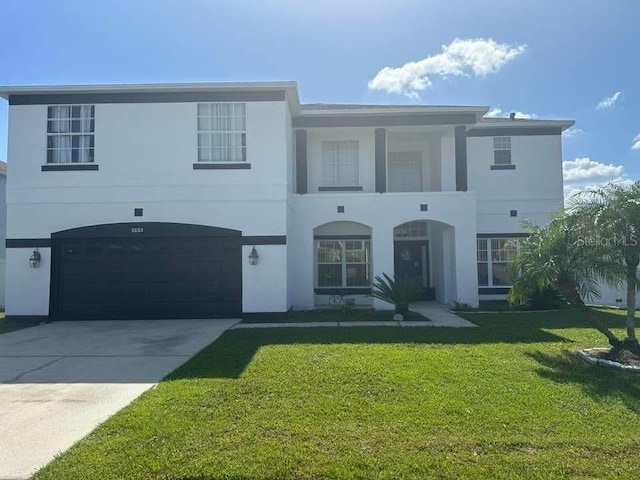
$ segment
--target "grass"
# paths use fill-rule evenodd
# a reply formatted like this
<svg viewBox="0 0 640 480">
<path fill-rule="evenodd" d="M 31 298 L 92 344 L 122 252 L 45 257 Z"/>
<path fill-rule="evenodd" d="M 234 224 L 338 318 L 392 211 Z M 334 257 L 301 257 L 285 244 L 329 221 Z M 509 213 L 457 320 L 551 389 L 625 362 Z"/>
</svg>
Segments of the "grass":
<svg viewBox="0 0 640 480">
<path fill-rule="evenodd" d="M 640 478 L 640 377 L 587 365 L 575 358 L 576 348 L 606 345 L 599 333 L 585 326 L 571 309 L 546 313 L 472 314 L 468 318 L 480 326 L 473 329 L 372 327 L 354 328 L 230 330 L 198 355 L 39 472 L 35 479 L 155 479 L 187 480 L 206 479 L 473 479 Z M 598 314 L 621 334 L 624 311 L 598 310 Z"/>
<path fill-rule="evenodd" d="M 337 309 L 320 309 L 304 311 L 291 311 L 285 316 L 276 320 L 272 318 L 250 317 L 243 320 L 243 323 L 269 323 L 273 322 L 286 323 L 329 322 L 366 321 L 393 321 L 394 311 L 375 310 L 370 308 L 354 308 L 347 310 Z M 425 317 L 415 312 L 409 312 L 409 315 L 404 319 L 411 321 L 429 321 Z"/>
</svg>

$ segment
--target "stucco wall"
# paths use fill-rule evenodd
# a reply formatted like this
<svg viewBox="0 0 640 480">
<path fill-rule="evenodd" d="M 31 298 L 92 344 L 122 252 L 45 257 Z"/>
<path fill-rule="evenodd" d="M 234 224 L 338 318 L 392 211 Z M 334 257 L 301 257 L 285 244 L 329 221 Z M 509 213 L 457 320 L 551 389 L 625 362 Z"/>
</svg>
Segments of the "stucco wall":
<svg viewBox="0 0 640 480">
<path fill-rule="evenodd" d="M 562 151 L 560 135 L 537 135 L 535 136 L 511 136 L 512 164 L 516 166 L 515 170 L 491 170 L 490 166 L 494 164 L 493 137 L 471 137 L 467 138 L 468 152 L 468 188 L 478 194 L 478 233 L 512 233 L 524 231 L 519 223 L 524 219 L 529 219 L 539 224 L 547 223 L 550 215 L 563 205 Z M 518 217 L 510 217 L 510 210 L 517 210 Z"/>
<path fill-rule="evenodd" d="M 287 139 L 286 102 L 247 102 L 247 159 L 251 166 L 251 170 L 193 170 L 193 164 L 197 159 L 196 103 L 98 104 L 95 109 L 95 160 L 99 167 L 99 171 L 40 171 L 46 159 L 46 106 L 10 106 L 8 157 L 12 165 L 7 194 L 8 206 L 7 237 L 15 239 L 48 238 L 53 232 L 88 225 L 134 221 L 191 223 L 241 230 L 244 235 L 286 235 L 287 165 L 291 155 Z M 50 265 L 48 249 L 41 248 L 42 264 L 37 270 L 28 268 L 28 258 L 32 249 L 8 249 L 7 265 L 10 281 L 7 287 L 7 315 L 47 315 L 48 309 Z M 258 305 L 283 311 L 287 309 L 286 246 L 265 246 L 260 265 L 248 268 L 243 256 L 243 306 L 249 311 L 257 311 Z M 134 217 L 134 208 L 144 208 L 144 217 Z"/>
<path fill-rule="evenodd" d="M 444 237 L 439 230 L 438 235 L 443 238 L 440 250 L 447 258 L 439 264 L 444 271 L 441 284 L 444 288 L 440 300 L 447 303 L 458 300 L 474 305 L 478 303 L 478 292 L 476 266 L 476 237 L 475 194 L 468 192 L 437 193 L 401 193 L 367 194 L 356 193 L 327 195 L 321 194 L 293 195 L 292 200 L 291 221 L 296 225 L 288 239 L 289 256 L 296 266 L 290 273 L 291 299 L 294 309 L 308 309 L 314 307 L 314 228 L 329 222 L 342 221 L 356 222 L 371 227 L 371 244 L 373 276 L 394 272 L 394 245 L 393 228 L 405 222 L 416 220 L 429 220 L 443 223 Z M 388 304 L 375 300 L 374 308 L 389 308 Z M 345 206 L 345 212 L 338 215 L 336 206 Z M 421 211 L 419 206 L 424 203 L 428 204 L 428 212 Z"/>
<path fill-rule="evenodd" d="M 4 309 L 5 303 L 6 267 L 6 263 L 5 259 L 6 255 L 5 250 L 6 228 L 6 176 L 4 173 L 0 173 L 0 309 Z"/>
<path fill-rule="evenodd" d="M 443 192 L 375 194 L 375 147 L 374 128 L 308 128 L 308 195 L 292 195 L 295 178 L 294 142 L 289 111 L 286 102 L 247 102 L 247 158 L 251 170 L 193 170 L 197 155 L 197 103 L 96 104 L 95 158 L 100 170 L 41 172 L 46 156 L 46 106 L 10 106 L 9 137 L 9 158 L 12 166 L 7 193 L 7 237 L 16 239 L 49 238 L 52 232 L 94 224 L 141 221 L 191 223 L 241 230 L 244 235 L 287 235 L 287 245 L 257 245 L 261 258 L 258 266 L 250 267 L 246 258 L 251 247 L 243 247 L 243 308 L 246 312 L 283 311 L 292 306 L 311 309 L 314 304 L 313 228 L 337 220 L 360 222 L 372 228 L 373 273 L 393 272 L 393 227 L 410 220 L 431 220 L 432 273 L 440 302 L 458 300 L 477 305 L 476 233 L 513 233 L 522 231 L 519 221 L 526 217 L 543 224 L 562 201 L 561 136 L 512 136 L 512 160 L 516 170 L 493 170 L 493 137 L 468 137 L 468 192 L 455 192 L 455 147 L 452 127 L 402 145 L 389 129 L 387 149 L 397 151 L 418 149 L 424 152 L 424 187 Z M 27 266 L 32 249 L 11 248 L 7 253 L 9 315 L 43 315 L 48 312 L 50 251 L 41 247 L 42 265 L 35 271 Z M 323 140 L 359 140 L 359 183 L 364 192 L 352 193 L 320 192 L 322 159 L 321 146 Z M 134 208 L 144 208 L 144 217 L 134 217 Z M 337 214 L 336 206 L 345 206 L 345 214 Z M 421 212 L 419 205 L 429 204 L 428 212 Z M 518 217 L 510 217 L 510 210 L 518 210 Z"/>
</svg>

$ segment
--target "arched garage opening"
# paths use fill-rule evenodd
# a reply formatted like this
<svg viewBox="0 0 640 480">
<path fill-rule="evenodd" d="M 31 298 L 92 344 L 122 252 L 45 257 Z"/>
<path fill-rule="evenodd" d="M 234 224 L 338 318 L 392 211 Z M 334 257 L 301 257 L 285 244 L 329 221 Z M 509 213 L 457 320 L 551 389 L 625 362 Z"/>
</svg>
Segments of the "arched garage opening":
<svg viewBox="0 0 640 480">
<path fill-rule="evenodd" d="M 99 225 L 71 229 L 52 234 L 52 252 L 50 317 L 55 320 L 165 319 L 239 317 L 242 311 L 242 276 L 241 231 L 208 226 L 171 223 L 140 222 Z"/>
</svg>

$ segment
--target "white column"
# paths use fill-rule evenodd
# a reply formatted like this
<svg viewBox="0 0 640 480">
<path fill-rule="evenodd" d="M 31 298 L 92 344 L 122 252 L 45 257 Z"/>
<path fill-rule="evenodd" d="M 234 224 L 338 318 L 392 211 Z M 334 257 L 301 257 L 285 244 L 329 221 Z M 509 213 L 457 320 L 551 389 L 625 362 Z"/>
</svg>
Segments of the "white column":
<svg viewBox="0 0 640 480">
<path fill-rule="evenodd" d="M 392 277 L 394 273 L 394 248 L 393 227 L 383 224 L 372 229 L 372 258 L 373 276 L 372 280 L 377 276 L 381 276 L 385 273 Z M 376 309 L 386 310 L 395 308 L 392 305 L 374 298 L 373 306 Z"/>
<path fill-rule="evenodd" d="M 468 223 L 457 223 L 454 234 L 455 268 L 456 300 L 466 303 L 477 308 L 479 299 L 478 294 L 477 266 L 476 226 L 475 215 L 472 221 L 470 218 Z"/>
<path fill-rule="evenodd" d="M 316 268 L 315 263 L 315 258 L 313 233 L 313 229 L 305 222 L 300 222 L 297 227 L 290 230 L 290 234 L 287 239 L 288 258 L 287 261 L 290 262 L 288 279 L 289 285 L 290 301 L 294 309 L 299 310 L 307 310 L 315 308 L 314 293 L 315 281 L 314 277 Z"/>
</svg>

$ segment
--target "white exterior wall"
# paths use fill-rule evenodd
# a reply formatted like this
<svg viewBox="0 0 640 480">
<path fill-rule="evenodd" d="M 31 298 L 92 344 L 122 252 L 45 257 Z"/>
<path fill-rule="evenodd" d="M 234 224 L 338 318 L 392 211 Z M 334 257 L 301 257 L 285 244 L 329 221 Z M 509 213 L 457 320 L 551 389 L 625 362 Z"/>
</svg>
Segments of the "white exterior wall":
<svg viewBox="0 0 640 480">
<path fill-rule="evenodd" d="M 40 172 L 46 158 L 46 106 L 10 106 L 9 123 L 9 158 L 12 165 L 7 194 L 8 210 L 7 236 L 14 239 L 49 238 L 52 232 L 83 226 L 122 222 L 170 222 L 200 224 L 240 230 L 246 235 L 286 235 L 287 160 L 291 155 L 287 143 L 286 102 L 247 102 L 247 159 L 251 166 L 251 170 L 192 170 L 197 157 L 196 103 L 100 104 L 95 105 L 95 159 L 100 171 L 64 171 Z M 46 315 L 48 311 L 50 266 L 48 249 L 40 248 L 43 260 L 39 270 L 29 269 L 28 258 L 33 249 L 9 249 L 7 257 L 8 284 L 7 315 Z M 265 251 L 258 266 L 247 268 L 243 262 L 243 309 L 256 312 L 256 305 L 278 306 L 280 312 L 287 309 L 286 245 L 256 247 Z M 134 217 L 133 208 L 144 208 L 144 217 Z M 273 263 L 276 258 L 284 262 Z"/>
<path fill-rule="evenodd" d="M 6 263 L 5 259 L 6 255 L 5 250 L 6 228 L 6 176 L 4 173 L 0 173 L 0 309 L 4 309 L 5 303 L 5 281 Z"/>
<path fill-rule="evenodd" d="M 320 194 L 294 195 L 291 200 L 292 208 L 292 222 L 296 225 L 288 239 L 289 256 L 297 267 L 290 271 L 291 300 L 294 309 L 314 309 L 315 270 L 314 265 L 314 228 L 330 222 L 341 221 L 355 222 L 371 227 L 372 277 L 383 273 L 394 274 L 394 245 L 393 228 L 403 223 L 415 220 L 429 220 L 443 223 L 444 230 L 442 251 L 451 253 L 441 267 L 444 271 L 445 282 L 440 301 L 447 303 L 458 300 L 474 305 L 478 305 L 478 292 L 476 266 L 476 231 L 475 194 L 468 192 L 431 193 L 396 193 L 374 194 L 352 193 L 326 195 Z M 373 307 L 388 309 L 389 305 L 374 299 Z M 427 203 L 430 209 L 426 212 L 420 211 L 421 203 Z M 336 213 L 338 205 L 345 207 L 345 213 Z M 450 260 L 455 253 L 455 260 Z"/>
<path fill-rule="evenodd" d="M 387 183 L 389 178 L 388 152 L 421 151 L 423 158 L 423 191 L 456 191 L 455 174 L 455 149 L 453 133 L 453 129 L 442 132 L 425 131 L 422 135 L 412 129 L 405 133 L 388 129 L 386 145 L 387 151 Z M 322 182 L 322 141 L 359 141 L 359 185 L 364 193 L 372 193 L 376 191 L 375 184 L 375 127 L 363 127 L 361 128 L 307 128 L 307 155 L 308 177 L 308 192 L 313 193 L 318 192 Z"/>
<path fill-rule="evenodd" d="M 438 301 L 448 303 L 457 300 L 477 306 L 476 234 L 522 232 L 519 222 L 526 217 L 543 224 L 562 203 L 561 136 L 512 136 L 512 160 L 516 170 L 493 170 L 493 137 L 468 137 L 468 192 L 456 192 L 454 128 L 443 127 L 416 138 L 416 129 L 387 129 L 387 151 L 423 151 L 423 188 L 432 192 L 376 194 L 375 189 L 375 128 L 308 128 L 307 158 L 309 195 L 294 195 L 296 180 L 292 119 L 287 102 L 247 102 L 247 158 L 251 170 L 192 170 L 197 158 L 196 103 L 96 104 L 95 158 L 99 171 L 64 171 L 40 172 L 46 158 L 46 106 L 10 106 L 9 156 L 12 167 L 8 188 L 7 238 L 22 239 L 49 238 L 53 232 L 90 225 L 123 222 L 171 222 L 214 226 L 242 231 L 244 236 L 287 236 L 287 245 L 256 245 L 261 260 L 257 266 L 248 266 L 249 246 L 243 246 L 243 312 L 250 313 L 314 307 L 315 270 L 313 228 L 330 222 L 351 221 L 370 226 L 373 276 L 394 271 L 394 227 L 411 220 L 430 220 L 430 270 Z M 33 248 L 12 248 L 7 251 L 8 315 L 47 315 L 49 302 L 50 249 L 39 248 L 42 258 L 40 269 L 30 269 L 27 262 Z M 363 192 L 318 192 L 322 175 L 322 142 L 353 139 L 359 142 L 359 183 Z M 144 208 L 144 217 L 134 217 L 133 208 Z M 372 303 L 377 309 L 390 307 L 376 300 Z M 429 205 L 428 212 L 420 212 L 422 202 Z M 337 214 L 336 206 L 345 206 L 345 213 Z M 518 210 L 518 218 L 510 217 L 509 210 Z"/>
<path fill-rule="evenodd" d="M 524 231 L 519 223 L 525 218 L 540 224 L 547 224 L 550 215 L 560 208 L 563 202 L 562 152 L 560 135 L 541 135 L 539 136 L 511 136 L 512 163 L 516 166 L 516 170 L 491 170 L 490 166 L 494 164 L 493 137 L 468 137 L 468 189 L 478 193 L 478 233 L 516 233 Z M 510 210 L 517 210 L 518 217 L 510 217 Z"/>
</svg>

